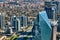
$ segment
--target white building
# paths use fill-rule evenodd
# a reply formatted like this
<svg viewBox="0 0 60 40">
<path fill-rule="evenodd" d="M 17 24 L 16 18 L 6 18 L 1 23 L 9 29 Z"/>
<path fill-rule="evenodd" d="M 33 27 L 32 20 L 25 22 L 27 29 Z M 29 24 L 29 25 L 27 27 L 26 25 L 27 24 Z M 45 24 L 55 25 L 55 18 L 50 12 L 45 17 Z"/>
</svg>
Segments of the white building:
<svg viewBox="0 0 60 40">
<path fill-rule="evenodd" d="M 3 29 L 4 29 L 5 20 L 4 13 L 0 13 L 0 28 Z"/>
</svg>

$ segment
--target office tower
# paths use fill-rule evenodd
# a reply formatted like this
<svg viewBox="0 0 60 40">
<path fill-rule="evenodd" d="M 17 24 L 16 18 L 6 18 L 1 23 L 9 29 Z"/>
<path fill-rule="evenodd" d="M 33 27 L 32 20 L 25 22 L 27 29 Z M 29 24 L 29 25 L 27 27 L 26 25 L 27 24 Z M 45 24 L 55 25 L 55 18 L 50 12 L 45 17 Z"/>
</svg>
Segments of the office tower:
<svg viewBox="0 0 60 40">
<path fill-rule="evenodd" d="M 59 16 L 58 23 L 57 32 L 60 33 L 60 18 Z M 56 40 L 60 40 L 60 35 L 58 33 L 56 39 Z"/>
<path fill-rule="evenodd" d="M 20 22 L 19 18 L 18 20 L 17 18 L 18 24 L 18 31 L 21 31 Z"/>
<path fill-rule="evenodd" d="M 53 0 L 52 5 L 55 5 L 51 7 L 55 7 L 56 14 L 58 14 L 59 5 L 59 1 L 54 1 Z"/>
<path fill-rule="evenodd" d="M 49 19 L 53 19 L 53 11 L 51 6 L 51 2 L 46 1 L 45 4 L 46 5 L 45 9 L 47 13 L 47 15 Z"/>
<path fill-rule="evenodd" d="M 16 32 L 19 30 L 20 30 L 20 21 L 16 16 L 12 16 L 11 19 L 11 23 L 14 28 L 13 30 Z"/>
<path fill-rule="evenodd" d="M 4 27 L 4 17 L 2 13 L 0 13 L 0 29 L 3 29 Z"/>
<path fill-rule="evenodd" d="M 5 34 L 10 34 L 10 31 L 8 23 L 6 23 L 5 27 L 6 29 Z"/>
<path fill-rule="evenodd" d="M 53 12 L 52 7 L 45 7 L 45 9 L 47 13 L 47 15 L 49 19 L 53 19 Z"/>
<path fill-rule="evenodd" d="M 16 16 L 11 16 L 11 25 L 14 26 L 13 21 L 15 20 Z"/>
<path fill-rule="evenodd" d="M 9 23 L 7 22 L 5 26 L 5 34 L 12 34 L 13 32 L 12 28 L 14 27 L 10 27 Z"/>
<path fill-rule="evenodd" d="M 45 2 L 46 7 L 45 8 L 46 11 L 49 19 L 54 19 L 54 15 L 56 20 L 57 19 L 58 9 L 59 2 L 55 1 L 51 1 L 53 2 Z"/>
<path fill-rule="evenodd" d="M 19 17 L 20 21 L 20 26 L 23 27 L 27 27 L 27 20 L 28 20 L 27 16 L 23 15 Z"/>
<path fill-rule="evenodd" d="M 60 18 L 59 16 L 58 23 L 57 32 L 60 32 Z"/>
<path fill-rule="evenodd" d="M 45 11 L 41 11 L 43 12 L 39 12 L 39 14 L 38 14 L 35 22 L 33 27 L 35 30 L 35 34 L 33 35 L 35 35 L 33 39 L 34 40 L 51 40 L 52 29 L 49 21 Z"/>
</svg>

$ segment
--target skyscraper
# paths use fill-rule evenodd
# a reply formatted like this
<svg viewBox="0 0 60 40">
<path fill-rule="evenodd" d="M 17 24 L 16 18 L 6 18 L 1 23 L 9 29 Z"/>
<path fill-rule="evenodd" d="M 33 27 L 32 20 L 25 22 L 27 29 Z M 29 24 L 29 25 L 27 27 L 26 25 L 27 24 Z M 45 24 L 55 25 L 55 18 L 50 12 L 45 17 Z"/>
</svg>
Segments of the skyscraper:
<svg viewBox="0 0 60 40">
<path fill-rule="evenodd" d="M 28 20 L 27 16 L 23 15 L 21 16 L 20 17 L 20 26 L 23 27 L 27 27 L 27 20 Z"/>
<path fill-rule="evenodd" d="M 43 12 L 39 12 L 38 16 L 37 14 L 37 19 L 36 20 L 33 28 L 35 28 L 35 35 L 33 39 L 34 40 L 51 40 L 52 29 L 47 16 L 45 11 L 41 11 Z"/>
<path fill-rule="evenodd" d="M 60 32 L 60 18 L 59 16 L 58 23 L 57 32 Z"/>
<path fill-rule="evenodd" d="M 20 22 L 19 18 L 18 20 L 17 18 L 18 24 L 18 31 L 21 31 Z"/>
<path fill-rule="evenodd" d="M 7 22 L 5 26 L 6 30 L 5 33 L 8 34 L 10 34 L 10 31 L 8 23 Z"/>
<path fill-rule="evenodd" d="M 45 7 L 45 9 L 47 13 L 47 15 L 49 19 L 53 19 L 53 12 L 52 7 Z"/>
<path fill-rule="evenodd" d="M 3 17 L 2 13 L 0 13 L 0 29 L 3 29 L 4 25 L 4 15 Z"/>
<path fill-rule="evenodd" d="M 57 19 L 58 9 L 59 11 L 58 7 L 59 3 L 58 1 L 53 1 L 51 2 L 45 2 L 46 7 L 45 8 L 45 9 L 47 13 L 48 18 L 50 19 L 54 19 L 54 15 L 56 20 Z"/>
<path fill-rule="evenodd" d="M 20 30 L 20 21 L 16 16 L 12 16 L 11 19 L 11 23 L 14 28 L 14 30 L 15 32 Z"/>
</svg>

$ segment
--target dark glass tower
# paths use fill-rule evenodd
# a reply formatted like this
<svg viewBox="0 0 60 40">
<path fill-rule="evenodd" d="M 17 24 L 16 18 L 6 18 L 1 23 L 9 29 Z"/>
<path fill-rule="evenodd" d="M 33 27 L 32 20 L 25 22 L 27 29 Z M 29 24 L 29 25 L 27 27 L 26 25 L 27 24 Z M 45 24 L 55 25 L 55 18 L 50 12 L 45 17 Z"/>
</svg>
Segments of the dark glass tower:
<svg viewBox="0 0 60 40">
<path fill-rule="evenodd" d="M 52 7 L 45 7 L 45 9 L 47 13 L 47 15 L 49 19 L 53 19 L 53 12 Z"/>
</svg>

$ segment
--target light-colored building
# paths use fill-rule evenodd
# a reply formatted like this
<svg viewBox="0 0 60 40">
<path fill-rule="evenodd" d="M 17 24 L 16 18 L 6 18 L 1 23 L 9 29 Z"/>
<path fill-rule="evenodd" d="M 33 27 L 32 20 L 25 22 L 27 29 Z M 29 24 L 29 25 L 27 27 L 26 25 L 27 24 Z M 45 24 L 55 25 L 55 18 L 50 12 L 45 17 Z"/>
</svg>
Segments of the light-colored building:
<svg viewBox="0 0 60 40">
<path fill-rule="evenodd" d="M 3 29 L 4 27 L 5 21 L 4 23 L 5 18 L 4 17 L 4 13 L 0 13 L 0 28 Z"/>
<path fill-rule="evenodd" d="M 21 23 L 20 19 L 16 16 L 12 16 L 11 19 L 11 24 L 14 28 L 15 32 L 17 31 L 21 31 L 20 21 Z"/>
</svg>

